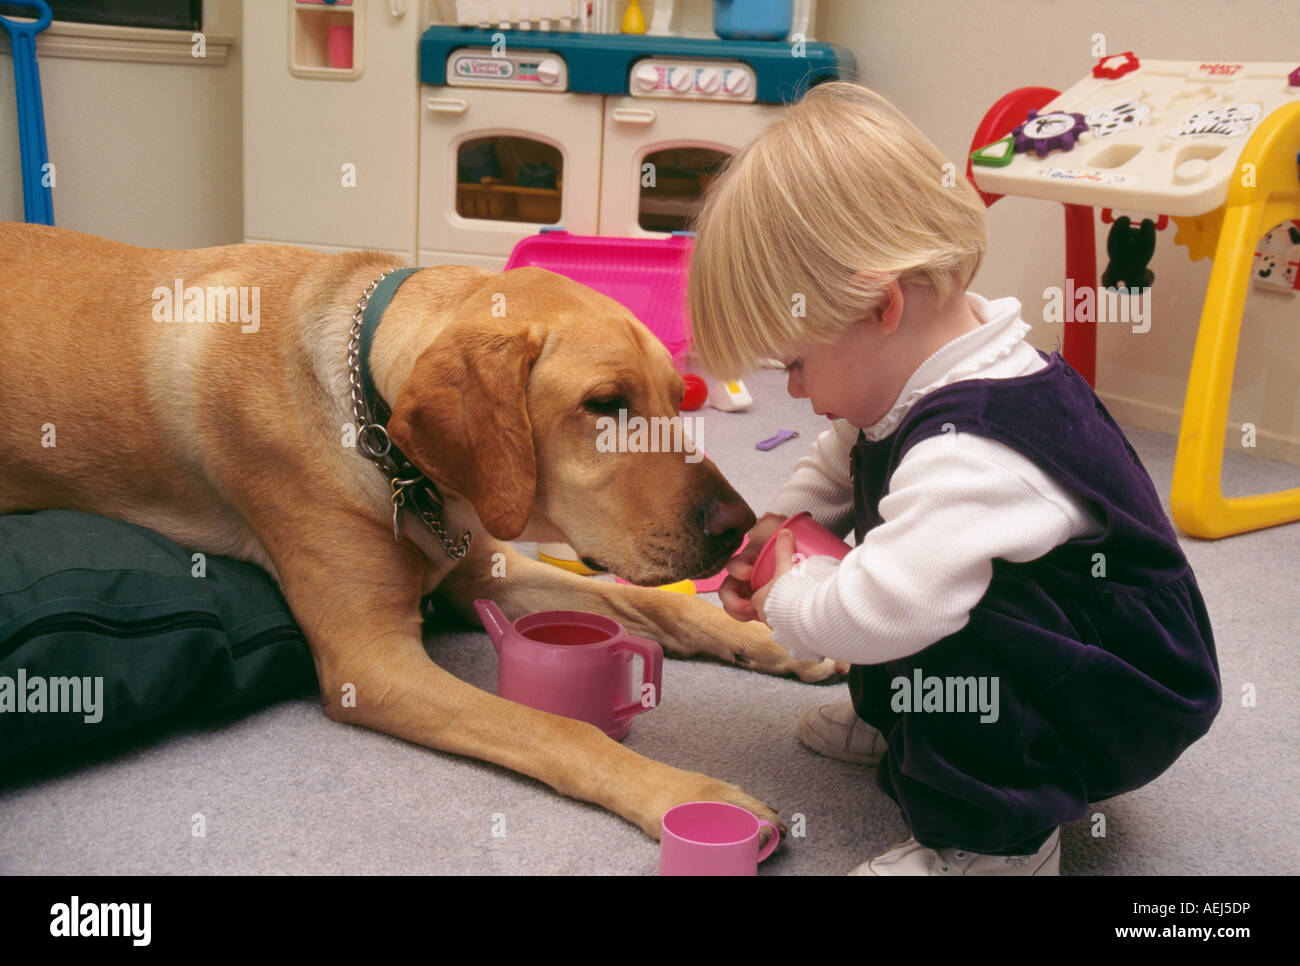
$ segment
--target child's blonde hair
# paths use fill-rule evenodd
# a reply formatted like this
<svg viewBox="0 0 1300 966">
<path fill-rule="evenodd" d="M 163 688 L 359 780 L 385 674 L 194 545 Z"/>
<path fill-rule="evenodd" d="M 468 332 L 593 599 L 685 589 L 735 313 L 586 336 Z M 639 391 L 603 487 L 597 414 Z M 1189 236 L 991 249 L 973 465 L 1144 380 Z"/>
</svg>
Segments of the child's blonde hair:
<svg viewBox="0 0 1300 966">
<path fill-rule="evenodd" d="M 733 378 L 754 367 L 758 360 L 802 342 L 828 342 L 884 304 L 884 289 L 892 279 L 924 285 L 942 304 L 952 293 L 964 291 L 979 268 L 986 247 L 984 204 L 959 167 L 951 166 L 937 148 L 886 99 L 864 87 L 843 81 L 818 85 L 732 158 L 706 197 L 693 225 L 697 235 L 687 288 L 695 345 L 704 364 L 716 377 Z"/>
</svg>

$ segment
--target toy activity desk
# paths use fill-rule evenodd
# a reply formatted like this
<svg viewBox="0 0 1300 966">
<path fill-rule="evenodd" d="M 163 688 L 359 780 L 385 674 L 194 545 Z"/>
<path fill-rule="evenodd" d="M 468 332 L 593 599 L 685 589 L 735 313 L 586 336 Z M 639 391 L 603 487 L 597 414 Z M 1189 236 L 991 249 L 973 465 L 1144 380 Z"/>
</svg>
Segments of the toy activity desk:
<svg viewBox="0 0 1300 966">
<path fill-rule="evenodd" d="M 976 134 L 967 171 L 989 205 L 1005 194 L 1058 201 L 1066 206 L 1067 275 L 1077 291 L 1096 286 L 1092 206 L 1159 215 L 1158 222 L 1143 221 L 1146 238 L 1172 218 L 1178 230 L 1175 241 L 1187 247 L 1193 260 L 1210 256 L 1214 262 L 1195 347 L 1181 425 L 1171 498 L 1173 519 L 1187 534 L 1211 539 L 1300 519 L 1300 488 L 1229 499 L 1222 494 L 1221 477 L 1229 400 L 1246 295 L 1257 243 L 1276 226 L 1300 217 L 1300 71 L 1298 64 L 1142 60 L 1129 52 L 1101 59 L 1089 75 L 1062 94 L 1047 88 L 1022 88 L 1004 97 L 987 113 Z M 1072 364 L 1092 383 L 1095 364 L 1095 324 L 1090 321 L 1065 325 L 1065 351 Z M 1123 282 L 1130 292 L 1140 289 L 1151 280 L 1147 278 Z M 1127 243 L 1122 232 L 1112 232 L 1112 242 Z"/>
</svg>

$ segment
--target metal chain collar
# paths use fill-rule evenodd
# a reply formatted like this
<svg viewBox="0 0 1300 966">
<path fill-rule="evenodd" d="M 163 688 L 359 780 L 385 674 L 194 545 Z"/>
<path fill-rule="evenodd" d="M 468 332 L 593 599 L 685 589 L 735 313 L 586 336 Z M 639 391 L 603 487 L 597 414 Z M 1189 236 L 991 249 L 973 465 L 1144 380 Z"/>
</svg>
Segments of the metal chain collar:
<svg viewBox="0 0 1300 966">
<path fill-rule="evenodd" d="M 348 347 L 349 382 L 355 420 L 358 428 L 356 446 L 361 453 L 373 462 L 389 480 L 392 495 L 394 537 L 399 540 L 399 512 L 404 508 L 415 513 L 436 538 L 453 560 L 461 560 L 469 550 L 472 534 L 467 530 L 457 542 L 447 534 L 441 522 L 442 502 L 433 483 L 421 474 L 402 479 L 401 469 L 392 457 L 392 444 L 385 427 L 375 421 L 365 398 L 360 365 L 361 332 L 365 310 L 371 296 L 382 280 L 397 269 L 393 268 L 370 282 L 359 299 L 353 314 Z"/>
</svg>

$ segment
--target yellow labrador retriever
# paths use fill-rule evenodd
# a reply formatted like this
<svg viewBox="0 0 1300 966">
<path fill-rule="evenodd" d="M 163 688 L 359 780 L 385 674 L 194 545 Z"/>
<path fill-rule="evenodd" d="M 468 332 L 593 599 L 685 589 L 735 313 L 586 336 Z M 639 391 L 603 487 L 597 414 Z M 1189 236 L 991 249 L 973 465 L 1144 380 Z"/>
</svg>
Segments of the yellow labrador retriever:
<svg viewBox="0 0 1300 966">
<path fill-rule="evenodd" d="M 253 561 L 274 574 L 313 652 L 325 714 L 430 747 L 490 761 L 542 780 L 565 795 L 603 805 L 657 838 L 665 810 L 692 799 L 731 801 L 779 824 L 776 813 L 732 784 L 640 757 L 591 725 L 502 700 L 456 679 L 430 661 L 422 646 L 420 599 L 429 590 L 469 617 L 475 597 L 493 598 L 511 619 L 534 610 L 564 608 L 603 612 L 677 656 L 702 655 L 812 682 L 834 677 L 842 666 L 794 661 L 757 623 L 737 623 L 718 608 L 682 595 L 585 579 L 515 554 L 504 540 L 563 541 L 593 564 L 645 585 L 717 572 L 755 517 L 710 461 L 678 452 L 600 452 L 597 419 L 621 408 L 643 417 L 675 418 L 683 387 L 664 348 L 622 305 L 560 276 L 532 267 L 499 274 L 457 265 L 428 268 L 406 277 L 383 312 L 367 361 L 375 392 L 360 394 L 366 407 L 392 406 L 386 434 L 433 487 L 380 471 L 387 444 L 353 397 L 358 364 L 354 324 L 395 259 L 372 251 L 329 256 L 290 246 L 241 245 L 186 251 L 144 249 L 51 227 L 0 223 L 1 304 L 0 513 L 62 507 L 113 516 L 155 529 L 186 548 Z M 55 426 L 57 446 L 41 445 L 47 423 Z"/>
</svg>

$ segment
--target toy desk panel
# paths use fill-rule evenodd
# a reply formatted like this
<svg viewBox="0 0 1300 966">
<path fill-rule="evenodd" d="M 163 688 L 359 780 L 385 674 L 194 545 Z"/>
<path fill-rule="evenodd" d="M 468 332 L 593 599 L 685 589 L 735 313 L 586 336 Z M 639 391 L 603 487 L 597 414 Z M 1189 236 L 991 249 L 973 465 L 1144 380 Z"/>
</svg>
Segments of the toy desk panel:
<svg viewBox="0 0 1300 966">
<path fill-rule="evenodd" d="M 1138 212 L 1185 216 L 1203 214 L 1223 205 L 1241 151 L 1260 122 L 1274 110 L 1300 97 L 1296 63 L 1236 63 L 1140 60 L 1130 54 L 1104 59 L 1098 68 L 1117 77 L 1087 76 L 1040 110 L 1020 131 L 1019 141 L 1004 139 L 994 151 L 985 148 L 975 151 L 973 173 L 980 188 L 986 192 L 1036 198 L 1088 206 L 1108 206 Z"/>
</svg>

